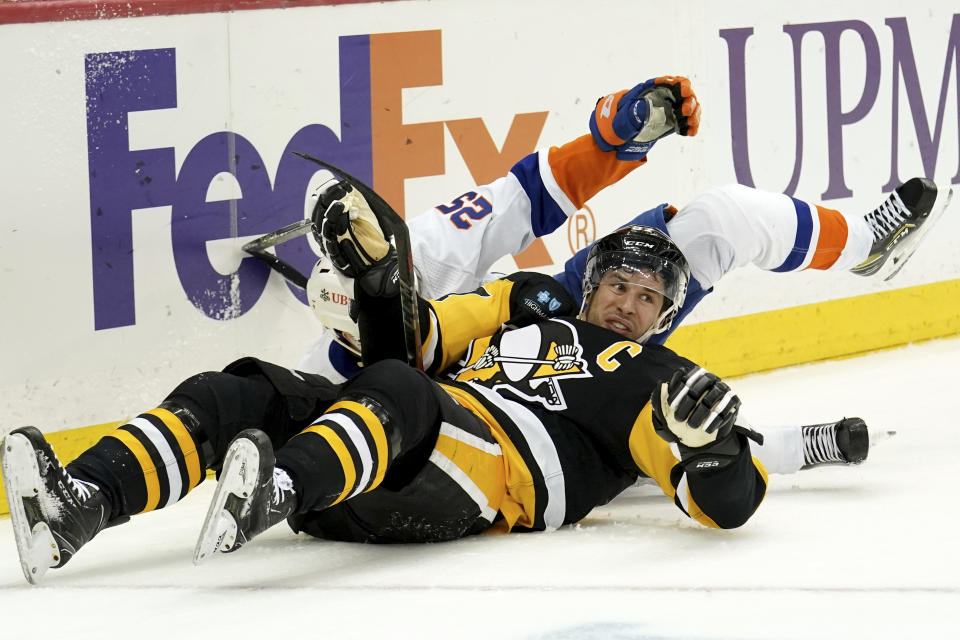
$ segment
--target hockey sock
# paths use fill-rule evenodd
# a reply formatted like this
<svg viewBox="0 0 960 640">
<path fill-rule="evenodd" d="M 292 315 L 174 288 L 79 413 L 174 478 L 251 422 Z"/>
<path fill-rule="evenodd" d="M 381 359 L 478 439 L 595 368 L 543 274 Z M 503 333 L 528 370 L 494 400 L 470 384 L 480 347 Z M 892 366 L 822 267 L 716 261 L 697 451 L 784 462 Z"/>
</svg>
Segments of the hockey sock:
<svg viewBox="0 0 960 640">
<path fill-rule="evenodd" d="M 811 211 L 815 210 L 819 225 L 819 232 L 815 250 L 806 268 L 822 270 L 847 270 L 861 262 L 869 252 L 872 240 L 872 234 L 861 216 L 849 217 L 839 211 L 823 207 L 815 204 Z"/>
<path fill-rule="evenodd" d="M 796 214 L 796 230 L 793 246 L 783 263 L 772 270 L 779 272 L 793 271 L 803 269 L 811 269 L 826 270 L 834 267 L 843 254 L 848 242 L 848 222 L 844 215 L 838 211 L 813 204 L 794 198 L 790 198 Z"/>
<path fill-rule="evenodd" d="M 141 414 L 106 436 L 68 465 L 67 470 L 74 478 L 96 484 L 101 489 L 111 505 L 112 517 L 132 515 L 168 506 L 178 501 L 201 482 L 205 476 L 205 460 L 196 439 L 179 414 L 166 408 L 160 407 Z"/>
<path fill-rule="evenodd" d="M 277 452 L 277 466 L 289 472 L 300 499 L 298 511 L 316 510 L 328 507 L 380 485 L 386 473 L 390 458 L 389 444 L 383 422 L 365 405 L 350 399 L 335 404 L 310 426 L 293 438 Z"/>
<path fill-rule="evenodd" d="M 797 425 L 790 426 L 754 428 L 764 436 L 763 446 L 751 441 L 750 445 L 752 455 L 759 459 L 769 474 L 791 474 L 800 470 L 804 463 L 803 448 L 803 439 L 801 427 Z"/>
</svg>

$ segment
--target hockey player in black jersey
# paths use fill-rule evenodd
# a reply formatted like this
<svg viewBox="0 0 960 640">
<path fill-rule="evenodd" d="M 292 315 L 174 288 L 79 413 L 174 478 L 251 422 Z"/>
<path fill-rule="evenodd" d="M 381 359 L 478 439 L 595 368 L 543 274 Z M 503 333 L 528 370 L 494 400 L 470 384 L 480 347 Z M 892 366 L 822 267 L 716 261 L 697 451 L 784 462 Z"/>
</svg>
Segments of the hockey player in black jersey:
<svg viewBox="0 0 960 640">
<path fill-rule="evenodd" d="M 395 301 L 384 267 L 390 256 L 375 256 L 359 280 L 374 285 L 359 293 L 366 368 L 343 385 L 250 358 L 185 380 L 162 404 L 104 438 L 64 469 L 37 429 L 17 429 L 3 441 L 4 472 L 21 562 L 28 581 L 37 581 L 49 567 L 60 567 L 103 528 L 126 521 L 131 515 L 174 504 L 201 481 L 206 469 L 220 469 L 220 480 L 194 555 L 197 562 L 218 551 L 232 551 L 286 518 L 294 528 L 323 538 L 379 542 L 448 540 L 483 531 L 549 530 L 578 520 L 646 475 L 690 517 L 710 527 L 738 527 L 752 515 L 764 496 L 767 474 L 749 452 L 746 430 L 735 426 L 739 402 L 724 383 L 662 346 L 640 344 L 647 334 L 667 328 L 683 296 L 688 273 L 682 256 L 665 236 L 651 228 L 631 228 L 610 235 L 592 252 L 585 282 L 587 297 L 579 310 L 555 279 L 526 272 L 490 283 L 475 292 L 421 303 L 425 366 L 439 381 L 390 357 L 397 348 L 389 313 Z"/>
<path fill-rule="evenodd" d="M 286 516 L 300 530 L 325 538 L 379 542 L 441 541 L 487 530 L 549 530 L 580 520 L 594 507 L 609 501 L 643 476 L 653 479 L 684 513 L 709 527 L 739 527 L 754 513 L 765 493 L 767 475 L 746 444 L 751 432 L 735 425 L 739 401 L 725 383 L 662 346 L 641 344 L 651 334 L 667 330 L 684 297 L 690 271 L 682 254 L 664 234 L 650 227 L 628 227 L 601 239 L 591 251 L 584 280 L 585 299 L 579 309 L 557 280 L 540 274 L 520 273 L 489 283 L 475 291 L 420 304 L 424 374 L 401 363 L 399 324 L 389 250 L 352 232 L 359 223 L 334 205 L 328 211 L 321 240 L 335 264 L 347 265 L 356 279 L 364 370 L 342 388 L 337 401 L 306 430 L 311 436 L 296 436 L 275 453 L 259 431 L 241 432 L 226 455 L 222 476 L 196 549 L 198 562 L 218 550 L 232 551 Z M 249 469 L 259 468 L 256 482 Z"/>
</svg>

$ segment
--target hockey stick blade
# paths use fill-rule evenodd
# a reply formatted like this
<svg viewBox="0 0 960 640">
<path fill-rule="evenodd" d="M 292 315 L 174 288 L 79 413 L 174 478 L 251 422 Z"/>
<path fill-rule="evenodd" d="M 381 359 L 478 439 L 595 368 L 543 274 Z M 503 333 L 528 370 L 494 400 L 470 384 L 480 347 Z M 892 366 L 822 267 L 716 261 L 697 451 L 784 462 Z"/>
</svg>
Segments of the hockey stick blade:
<svg viewBox="0 0 960 640">
<path fill-rule="evenodd" d="M 273 254 L 261 249 L 246 249 L 246 251 L 266 264 L 272 269 L 280 274 L 290 283 L 302 290 L 306 290 L 308 281 L 308 277 L 291 265 Z"/>
<path fill-rule="evenodd" d="M 285 242 L 308 233 L 312 230 L 312 221 L 309 219 L 303 219 L 261 236 L 243 245 L 242 249 L 247 252 L 251 253 L 257 250 L 262 250 Z"/>
<path fill-rule="evenodd" d="M 355 177 L 338 167 L 306 153 L 292 151 L 295 155 L 320 165 L 355 188 L 364 196 L 381 225 L 386 228 L 392 237 L 391 241 L 397 252 L 398 260 L 398 282 L 400 290 L 401 308 L 403 317 L 406 354 L 408 364 L 422 370 L 421 340 L 420 335 L 418 299 L 416 288 L 412 252 L 406 223 L 398 213 L 371 188 Z"/>
<path fill-rule="evenodd" d="M 306 289 L 308 278 L 296 268 L 273 254 L 266 251 L 266 249 L 307 234 L 312 230 L 312 220 L 304 219 L 283 227 L 253 240 L 243 245 L 242 249 L 246 252 L 267 264 L 270 268 L 279 273 L 289 282 L 302 290 Z"/>
</svg>

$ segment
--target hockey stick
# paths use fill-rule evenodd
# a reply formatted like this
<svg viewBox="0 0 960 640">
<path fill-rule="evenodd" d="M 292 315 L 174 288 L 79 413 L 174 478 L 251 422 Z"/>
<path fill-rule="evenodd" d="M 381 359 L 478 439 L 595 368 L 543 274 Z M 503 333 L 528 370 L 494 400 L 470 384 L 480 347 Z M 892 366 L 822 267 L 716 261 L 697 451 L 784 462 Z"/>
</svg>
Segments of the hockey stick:
<svg viewBox="0 0 960 640">
<path fill-rule="evenodd" d="M 404 339 L 408 364 L 422 370 L 421 342 L 419 320 L 418 297 L 416 289 L 412 252 L 406 222 L 376 192 L 361 181 L 343 170 L 322 160 L 302 152 L 292 151 L 296 155 L 320 165 L 347 182 L 364 196 L 381 226 L 390 236 L 389 240 L 397 252 L 398 260 L 398 280 L 404 328 Z"/>
<path fill-rule="evenodd" d="M 293 266 L 273 254 L 266 251 L 267 248 L 272 247 L 310 232 L 312 227 L 312 220 L 304 219 L 281 228 L 273 232 L 264 235 L 243 245 L 243 250 L 264 262 L 271 268 L 278 272 L 292 284 L 303 290 L 306 289 L 308 278 Z"/>
</svg>

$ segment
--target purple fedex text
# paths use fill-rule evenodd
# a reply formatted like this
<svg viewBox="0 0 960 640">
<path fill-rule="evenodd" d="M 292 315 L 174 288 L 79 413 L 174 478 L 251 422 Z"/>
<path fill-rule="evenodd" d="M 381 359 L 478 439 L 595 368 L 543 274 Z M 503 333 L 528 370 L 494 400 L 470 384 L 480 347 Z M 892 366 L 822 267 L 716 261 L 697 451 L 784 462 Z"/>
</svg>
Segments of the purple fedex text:
<svg viewBox="0 0 960 640">
<path fill-rule="evenodd" d="M 243 136 L 227 131 L 208 134 L 190 150 L 177 174 L 173 148 L 130 150 L 128 140 L 128 113 L 177 107 L 175 49 L 163 49 L 90 54 L 86 60 L 87 124 L 95 329 L 99 330 L 135 324 L 132 236 L 132 210 L 166 205 L 172 207 L 171 242 L 178 277 L 190 301 L 208 317 L 243 314 L 254 305 L 264 290 L 269 273 L 264 264 L 244 259 L 238 272 L 224 277 L 210 265 L 205 248 L 209 240 L 262 234 L 302 217 L 304 192 L 317 167 L 291 154 L 290 150 L 309 150 L 369 183 L 372 175 L 369 66 L 366 59 L 367 35 L 340 39 L 341 140 L 326 125 L 307 125 L 294 134 L 282 155 L 273 186 L 263 162 L 254 146 Z M 234 175 L 243 195 L 239 200 L 205 202 L 210 180 L 223 171 Z M 277 246 L 278 256 L 307 271 L 315 258 L 304 238 Z"/>
</svg>

